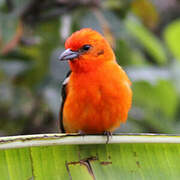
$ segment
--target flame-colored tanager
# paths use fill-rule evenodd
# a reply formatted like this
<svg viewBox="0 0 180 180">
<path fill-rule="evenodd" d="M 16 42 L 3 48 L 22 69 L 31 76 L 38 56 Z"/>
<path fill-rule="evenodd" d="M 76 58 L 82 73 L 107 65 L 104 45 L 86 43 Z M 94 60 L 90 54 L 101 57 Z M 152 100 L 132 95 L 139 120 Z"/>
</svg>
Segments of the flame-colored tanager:
<svg viewBox="0 0 180 180">
<path fill-rule="evenodd" d="M 66 40 L 65 45 L 66 50 L 59 57 L 60 60 L 68 60 L 71 70 L 63 83 L 62 98 L 63 99 L 60 114 L 60 123 L 62 132 L 72 133 L 79 132 L 87 134 L 95 134 L 110 133 L 120 126 L 120 123 L 126 121 L 132 100 L 132 92 L 130 87 L 131 83 L 123 69 L 118 65 L 113 51 L 109 44 L 101 34 L 89 28 L 85 28 L 74 33 Z"/>
</svg>

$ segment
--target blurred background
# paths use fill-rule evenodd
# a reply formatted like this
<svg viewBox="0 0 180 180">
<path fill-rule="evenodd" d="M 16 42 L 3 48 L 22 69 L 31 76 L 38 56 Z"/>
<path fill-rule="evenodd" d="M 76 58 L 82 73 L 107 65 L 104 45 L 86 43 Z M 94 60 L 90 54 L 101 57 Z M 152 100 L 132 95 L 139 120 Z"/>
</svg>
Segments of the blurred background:
<svg viewBox="0 0 180 180">
<path fill-rule="evenodd" d="M 176 0 L 80 0 L 73 1 L 68 0 L 0 0 L 0 136 L 9 135 L 43 133 L 58 132 L 58 116 L 61 100 L 61 84 L 68 69 L 68 64 L 64 62 L 59 62 L 57 58 L 64 48 L 64 41 L 71 33 L 84 27 L 90 27 L 104 34 L 113 47 L 115 51 L 118 62 L 125 70 L 133 83 L 132 87 L 133 91 L 133 105 L 127 123 L 121 126 L 118 132 L 133 132 L 174 133 L 180 133 L 180 22 L 180 1 Z"/>
</svg>

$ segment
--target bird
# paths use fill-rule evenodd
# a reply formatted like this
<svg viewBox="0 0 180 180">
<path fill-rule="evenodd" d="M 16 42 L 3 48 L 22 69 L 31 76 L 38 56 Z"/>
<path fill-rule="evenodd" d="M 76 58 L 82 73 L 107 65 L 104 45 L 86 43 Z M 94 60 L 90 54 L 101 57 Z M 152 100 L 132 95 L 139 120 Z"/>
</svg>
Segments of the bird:
<svg viewBox="0 0 180 180">
<path fill-rule="evenodd" d="M 90 28 L 83 28 L 73 33 L 65 42 L 65 51 L 61 53 L 58 59 L 61 61 L 68 61 L 70 68 L 70 70 L 62 84 L 62 102 L 60 110 L 60 128 L 62 133 L 71 133 L 94 134 L 105 134 L 109 137 L 115 129 L 119 128 L 121 123 L 125 123 L 127 119 L 129 110 L 130 110 L 132 102 L 132 95 L 131 82 L 126 73 L 117 62 L 113 50 L 108 42 L 102 34 Z"/>
</svg>

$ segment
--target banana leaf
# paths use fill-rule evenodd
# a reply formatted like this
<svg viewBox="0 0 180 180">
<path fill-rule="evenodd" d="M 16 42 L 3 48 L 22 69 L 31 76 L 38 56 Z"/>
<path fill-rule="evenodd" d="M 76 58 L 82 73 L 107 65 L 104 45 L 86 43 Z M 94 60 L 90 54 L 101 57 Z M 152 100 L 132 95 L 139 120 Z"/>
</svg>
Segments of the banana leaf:
<svg viewBox="0 0 180 180">
<path fill-rule="evenodd" d="M 163 180 L 175 180 L 180 178 L 180 136 L 176 135 L 143 134 L 116 134 L 109 138 L 109 143 L 106 145 L 107 138 L 106 136 L 94 135 L 83 136 L 78 134 L 43 134 L 39 135 L 28 135 L 22 136 L 0 137 L 0 180 L 67 180 L 71 179 L 80 180 L 116 180 L 120 179 L 127 180 L 139 180 L 143 179 L 148 180 L 152 179 Z"/>
</svg>

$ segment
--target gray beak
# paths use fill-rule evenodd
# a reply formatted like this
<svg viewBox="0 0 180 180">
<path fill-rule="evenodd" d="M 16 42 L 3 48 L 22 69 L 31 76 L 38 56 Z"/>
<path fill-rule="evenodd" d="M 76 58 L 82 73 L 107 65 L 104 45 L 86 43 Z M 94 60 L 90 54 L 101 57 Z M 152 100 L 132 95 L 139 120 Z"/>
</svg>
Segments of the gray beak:
<svg viewBox="0 0 180 180">
<path fill-rule="evenodd" d="M 71 49 L 67 49 L 63 52 L 62 53 L 59 57 L 58 59 L 62 61 L 67 60 L 72 60 L 78 57 L 79 57 L 79 52 L 73 51 Z"/>
</svg>

